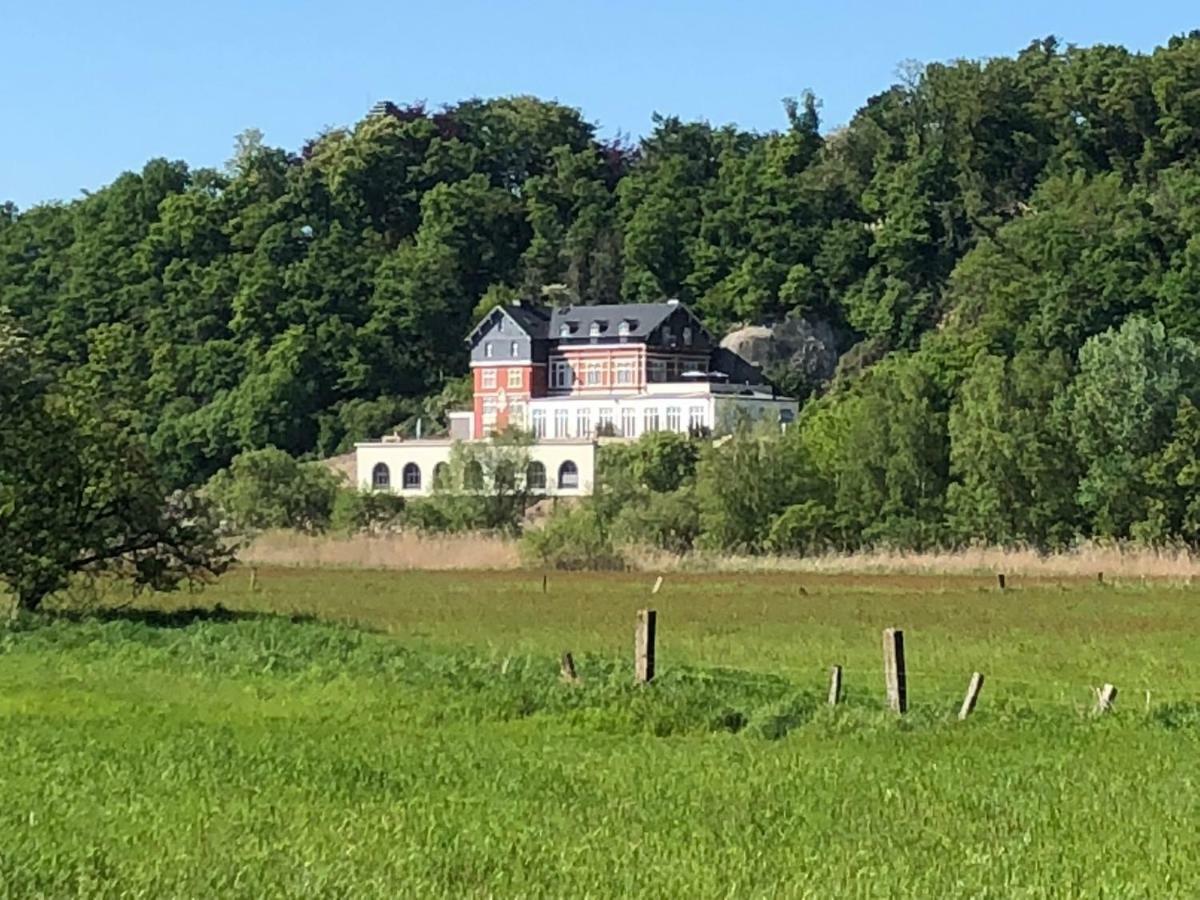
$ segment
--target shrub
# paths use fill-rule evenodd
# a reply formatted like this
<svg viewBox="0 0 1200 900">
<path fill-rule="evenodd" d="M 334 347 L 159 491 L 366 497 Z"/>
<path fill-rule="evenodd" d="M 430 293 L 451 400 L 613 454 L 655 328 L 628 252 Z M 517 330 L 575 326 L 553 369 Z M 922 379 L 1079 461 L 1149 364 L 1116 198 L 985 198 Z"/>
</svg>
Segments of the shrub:
<svg viewBox="0 0 1200 900">
<path fill-rule="evenodd" d="M 282 450 L 269 447 L 238 454 L 229 467 L 215 474 L 206 487 L 206 493 L 217 505 L 229 523 L 240 530 L 247 531 L 275 528 L 290 528 L 312 533 L 322 531 L 328 527 L 339 483 L 338 477 L 321 463 L 301 463 Z"/>
<path fill-rule="evenodd" d="M 692 549 L 700 532 L 700 516 L 693 489 L 688 487 L 670 493 L 649 495 L 643 500 L 624 507 L 613 522 L 613 536 L 616 543 L 651 546 L 675 554 L 686 553 Z"/>
<path fill-rule="evenodd" d="M 521 541 L 521 553 L 528 563 L 543 567 L 564 570 L 624 569 L 624 560 L 614 546 L 606 524 L 591 505 L 584 504 L 576 507 L 561 507 L 552 514 L 541 529 L 528 531 Z"/>
<path fill-rule="evenodd" d="M 379 531 L 402 525 L 406 503 L 403 497 L 385 492 L 351 490 L 345 488 L 337 490 L 329 523 L 334 530 L 348 532 Z"/>
</svg>

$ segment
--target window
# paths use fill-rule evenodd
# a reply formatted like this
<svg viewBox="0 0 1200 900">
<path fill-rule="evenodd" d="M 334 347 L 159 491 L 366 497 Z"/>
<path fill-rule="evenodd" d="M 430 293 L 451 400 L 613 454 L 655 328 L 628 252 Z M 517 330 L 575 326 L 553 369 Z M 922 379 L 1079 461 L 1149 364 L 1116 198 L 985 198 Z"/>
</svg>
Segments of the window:
<svg viewBox="0 0 1200 900">
<path fill-rule="evenodd" d="M 666 410 L 666 430 L 673 432 L 679 432 L 682 430 L 681 425 L 681 408 L 676 406 L 668 406 Z"/>
<path fill-rule="evenodd" d="M 532 413 L 532 429 L 534 437 L 540 439 L 546 437 L 546 420 L 545 411 L 541 409 L 535 409 Z"/>
<path fill-rule="evenodd" d="M 532 491 L 543 491 L 546 487 L 546 472 L 545 467 L 541 462 L 533 461 L 528 464 L 526 471 L 526 489 Z"/>
<path fill-rule="evenodd" d="M 622 320 L 618 326 L 618 336 L 625 337 L 630 334 L 630 322 L 627 320 Z"/>
<path fill-rule="evenodd" d="M 433 473 L 433 488 L 445 488 L 449 486 L 447 479 L 448 467 L 445 462 L 439 462 L 434 466 Z"/>
<path fill-rule="evenodd" d="M 616 364 L 616 383 L 619 385 L 630 385 L 634 384 L 635 363 L 631 360 L 619 360 Z"/>
<path fill-rule="evenodd" d="M 649 407 L 643 410 L 643 433 L 653 432 L 659 430 L 659 413 L 657 407 Z"/>
<path fill-rule="evenodd" d="M 463 482 L 464 489 L 473 490 L 479 490 L 483 488 L 483 470 L 481 464 L 476 460 L 470 460 L 466 465 L 464 469 Z"/>
<path fill-rule="evenodd" d="M 636 435 L 636 414 L 634 409 L 626 408 L 621 410 L 621 432 L 624 437 L 632 437 Z"/>
<path fill-rule="evenodd" d="M 571 329 L 569 324 L 563 323 L 560 327 L 559 332 L 559 336 L 563 338 L 569 337 L 571 333 Z"/>
<path fill-rule="evenodd" d="M 601 326 L 599 322 L 593 321 L 589 327 L 589 336 L 594 337 L 598 337 L 601 332 Z"/>
<path fill-rule="evenodd" d="M 497 417 L 497 405 L 495 400 L 489 398 L 484 400 L 482 406 L 482 419 L 485 424 L 494 424 Z"/>
<path fill-rule="evenodd" d="M 513 340 L 510 344 L 510 357 L 515 359 L 521 357 L 519 342 Z"/>
<path fill-rule="evenodd" d="M 600 362 L 588 362 L 585 366 L 585 383 L 589 386 L 599 386 L 603 384 L 604 364 Z"/>
<path fill-rule="evenodd" d="M 576 414 L 576 435 L 581 438 L 589 436 L 591 432 L 591 414 L 590 409 L 583 408 L 578 410 Z"/>
<path fill-rule="evenodd" d="M 419 466 L 415 463 L 410 462 L 403 467 L 402 474 L 402 482 L 404 490 L 419 490 L 421 487 L 421 472 Z"/>
<path fill-rule="evenodd" d="M 390 486 L 390 471 L 387 465 L 383 463 L 378 463 L 373 467 L 372 474 L 372 487 L 377 490 L 382 489 L 388 489 Z"/>
<path fill-rule="evenodd" d="M 551 388 L 568 388 L 572 387 L 574 376 L 573 370 L 569 362 L 565 360 L 556 360 L 552 363 L 551 372 Z"/>
<path fill-rule="evenodd" d="M 685 326 L 682 331 L 682 336 L 684 345 L 689 347 L 692 346 L 693 340 L 693 332 L 691 326 Z"/>
<path fill-rule="evenodd" d="M 559 489 L 576 489 L 579 485 L 579 478 L 577 466 L 572 461 L 568 460 L 563 462 L 559 468 L 558 477 L 558 485 Z"/>
<path fill-rule="evenodd" d="M 657 383 L 665 382 L 667 380 L 666 373 L 666 362 L 663 360 L 651 360 L 648 367 L 649 375 L 649 381 Z"/>
<path fill-rule="evenodd" d="M 507 371 L 507 387 L 511 389 L 519 389 L 523 387 L 523 370 L 519 368 L 509 368 Z"/>
<path fill-rule="evenodd" d="M 563 409 L 555 410 L 554 423 L 554 437 L 561 438 L 569 436 L 569 415 L 567 410 Z"/>
<path fill-rule="evenodd" d="M 700 405 L 694 405 L 689 407 L 688 420 L 689 431 L 695 431 L 705 427 L 705 407 Z"/>
<path fill-rule="evenodd" d="M 597 434 L 601 434 L 606 436 L 610 436 L 614 433 L 613 424 L 613 410 L 607 406 L 598 410 L 598 419 Z"/>
<path fill-rule="evenodd" d="M 498 333 L 503 333 L 505 329 L 505 320 L 503 315 L 496 316 L 496 329 Z"/>
<path fill-rule="evenodd" d="M 496 370 L 491 368 L 482 369 L 481 380 L 481 387 L 485 389 L 495 389 L 497 382 Z"/>
<path fill-rule="evenodd" d="M 488 358 L 492 358 L 494 354 L 494 344 L 490 341 L 486 341 L 484 347 L 484 355 Z"/>
</svg>

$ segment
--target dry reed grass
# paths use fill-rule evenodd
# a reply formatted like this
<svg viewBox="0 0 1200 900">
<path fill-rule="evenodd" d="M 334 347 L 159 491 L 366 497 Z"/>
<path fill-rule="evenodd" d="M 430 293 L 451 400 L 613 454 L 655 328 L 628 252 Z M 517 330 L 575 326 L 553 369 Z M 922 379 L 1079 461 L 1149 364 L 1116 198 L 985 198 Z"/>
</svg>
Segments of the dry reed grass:
<svg viewBox="0 0 1200 900">
<path fill-rule="evenodd" d="M 239 555 L 244 563 L 255 565 L 366 568 L 414 570 L 491 569 L 513 569 L 520 566 L 520 558 L 514 541 L 492 536 L 471 534 L 425 537 L 411 533 L 391 533 L 375 535 L 333 536 L 312 536 L 278 530 L 260 535 Z"/>
<path fill-rule="evenodd" d="M 1200 575 L 1200 557 L 1184 548 L 1152 548 L 1088 543 L 1061 553 L 1045 554 L 1026 548 L 976 547 L 947 551 L 917 552 L 881 549 L 845 554 L 828 553 L 810 557 L 688 555 L 678 556 L 642 551 L 631 554 L 633 567 L 647 571 L 783 572 L 787 571 L 832 574 L 870 573 L 972 575 L 995 573 L 1033 577 L 1140 578 L 1187 580 Z"/>
<path fill-rule="evenodd" d="M 1119 545 L 1085 544 L 1069 551 L 1047 555 L 1023 548 L 974 547 L 948 551 L 909 552 L 883 549 L 846 554 L 828 553 L 810 557 L 748 556 L 693 554 L 678 556 L 650 550 L 625 551 L 628 566 L 635 571 L 760 573 L 976 575 L 998 573 L 1029 577 L 1068 577 L 1143 578 L 1185 580 L 1200 576 L 1200 557 L 1184 548 L 1150 548 Z M 271 532 L 258 537 L 241 555 L 243 562 L 254 565 L 367 568 L 413 570 L 510 570 L 522 565 L 517 541 L 481 534 L 424 537 L 414 533 L 342 536 L 310 536 L 289 532 Z"/>
</svg>

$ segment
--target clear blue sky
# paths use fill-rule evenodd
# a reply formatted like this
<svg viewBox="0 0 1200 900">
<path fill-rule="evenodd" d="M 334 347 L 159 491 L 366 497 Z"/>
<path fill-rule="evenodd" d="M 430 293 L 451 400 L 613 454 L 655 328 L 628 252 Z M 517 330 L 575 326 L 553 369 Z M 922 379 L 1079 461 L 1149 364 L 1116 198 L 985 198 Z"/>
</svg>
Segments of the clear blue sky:
<svg viewBox="0 0 1200 900">
<path fill-rule="evenodd" d="M 576 106 L 606 134 L 644 134 L 655 111 L 768 131 L 784 124 L 780 99 L 811 87 L 822 101 L 825 126 L 844 124 L 864 101 L 893 82 L 898 63 L 1014 54 L 1033 39 L 1053 34 L 1072 44 L 1117 43 L 1143 51 L 1200 25 L 1197 6 L 1183 0 L 933 0 L 925 3 L 768 0 L 738 2 L 589 0 L 464 2 L 216 0 L 196 3 L 77 0 L 0 0 L 0 34 L 5 76 L 0 87 L 0 196 L 25 208 L 41 201 L 73 198 L 156 156 L 185 159 L 194 166 L 219 165 L 230 156 L 234 134 L 253 125 L 274 145 L 294 149 L 325 126 L 354 123 L 376 100 L 447 102 L 468 97 L 530 93 Z"/>
</svg>

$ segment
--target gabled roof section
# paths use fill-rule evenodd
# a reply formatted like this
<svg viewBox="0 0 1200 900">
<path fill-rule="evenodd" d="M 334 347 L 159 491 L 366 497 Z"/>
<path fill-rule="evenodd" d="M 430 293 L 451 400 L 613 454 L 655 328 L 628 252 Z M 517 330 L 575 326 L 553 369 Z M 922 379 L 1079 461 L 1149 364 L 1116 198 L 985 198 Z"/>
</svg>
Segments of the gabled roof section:
<svg viewBox="0 0 1200 900">
<path fill-rule="evenodd" d="M 467 335 L 466 342 L 473 344 L 478 338 L 492 329 L 500 317 L 504 317 L 531 338 L 547 338 L 549 311 L 541 307 L 522 304 L 511 304 L 494 307 Z"/>
</svg>

